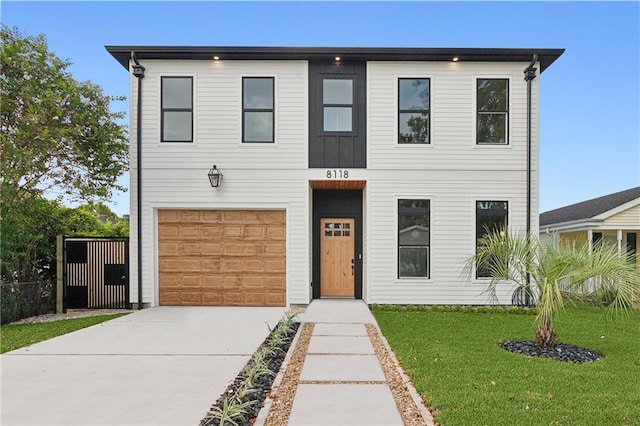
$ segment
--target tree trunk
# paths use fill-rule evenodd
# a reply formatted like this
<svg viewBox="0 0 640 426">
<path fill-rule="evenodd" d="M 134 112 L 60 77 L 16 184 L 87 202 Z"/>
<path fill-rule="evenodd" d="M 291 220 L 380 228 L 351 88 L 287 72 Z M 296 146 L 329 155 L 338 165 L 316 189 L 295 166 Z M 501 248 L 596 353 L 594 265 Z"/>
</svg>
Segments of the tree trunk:
<svg viewBox="0 0 640 426">
<path fill-rule="evenodd" d="M 538 326 L 536 332 L 536 336 L 535 340 L 537 345 L 541 347 L 555 347 L 557 344 L 557 336 L 552 327 L 550 323 L 544 322 Z"/>
</svg>

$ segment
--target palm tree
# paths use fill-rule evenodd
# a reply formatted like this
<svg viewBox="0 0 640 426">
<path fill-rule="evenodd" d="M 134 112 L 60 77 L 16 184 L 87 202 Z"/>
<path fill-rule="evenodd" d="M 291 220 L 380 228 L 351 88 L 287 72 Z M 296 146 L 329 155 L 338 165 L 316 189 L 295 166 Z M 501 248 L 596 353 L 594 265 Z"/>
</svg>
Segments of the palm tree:
<svg viewBox="0 0 640 426">
<path fill-rule="evenodd" d="M 554 347 L 557 343 L 557 337 L 553 327 L 553 317 L 565 304 L 561 283 L 570 291 L 580 291 L 586 280 L 593 279 L 597 284 L 594 296 L 605 294 L 612 296 L 607 299 L 610 312 L 616 313 L 630 308 L 640 294 L 640 274 L 629 253 L 621 252 L 613 245 L 600 241 L 590 247 L 589 243 L 555 246 L 551 244 L 541 244 L 539 240 L 524 233 L 507 233 L 496 230 L 487 234 L 481 246 L 478 247 L 476 254 L 466 259 L 463 273 L 469 279 L 476 268 L 489 272 L 490 279 L 487 283 L 486 290 L 492 300 L 497 300 L 496 291 L 498 284 L 510 280 L 534 299 L 538 311 L 535 343 L 542 347 Z"/>
</svg>

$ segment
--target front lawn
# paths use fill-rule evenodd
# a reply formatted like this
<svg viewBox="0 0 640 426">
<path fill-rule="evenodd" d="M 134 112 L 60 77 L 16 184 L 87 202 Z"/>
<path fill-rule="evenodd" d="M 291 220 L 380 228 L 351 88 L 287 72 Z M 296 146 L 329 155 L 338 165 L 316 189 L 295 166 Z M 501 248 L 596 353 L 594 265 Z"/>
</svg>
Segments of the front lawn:
<svg viewBox="0 0 640 426">
<path fill-rule="evenodd" d="M 602 314 L 601 308 L 584 306 L 569 307 L 558 315 L 554 324 L 560 341 L 594 350 L 604 355 L 603 359 L 587 364 L 574 364 L 548 359 L 528 357 L 501 349 L 497 344 L 503 340 L 533 340 L 535 331 L 534 315 L 509 313 L 501 310 L 447 312 L 443 309 L 404 309 L 395 307 L 373 306 L 372 311 L 382 331 L 406 372 L 433 412 L 435 421 L 445 426 L 454 425 L 640 425 L 640 310 L 612 319 Z"/>
<path fill-rule="evenodd" d="M 44 323 L 26 324 L 6 325 L 0 326 L 0 353 L 10 351 L 78 330 L 84 328 L 126 315 L 126 313 L 118 314 L 103 315 L 80 318 L 62 320 Z"/>
</svg>

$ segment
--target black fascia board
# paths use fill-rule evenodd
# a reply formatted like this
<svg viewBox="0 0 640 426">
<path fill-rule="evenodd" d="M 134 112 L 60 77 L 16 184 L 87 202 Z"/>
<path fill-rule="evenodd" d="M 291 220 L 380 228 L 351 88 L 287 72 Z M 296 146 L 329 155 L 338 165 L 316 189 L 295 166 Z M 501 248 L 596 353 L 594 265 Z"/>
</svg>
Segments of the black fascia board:
<svg viewBox="0 0 640 426">
<path fill-rule="evenodd" d="M 208 46 L 105 46 L 107 51 L 127 70 L 132 51 L 138 60 L 213 60 L 214 55 L 223 60 L 322 60 L 333 61 L 333 57 L 340 56 L 345 61 L 353 60 L 362 61 L 441 61 L 450 62 L 454 57 L 458 57 L 460 62 L 516 62 L 529 63 L 536 53 L 540 62 L 540 72 L 542 72 L 564 53 L 564 49 L 502 48 L 410 48 L 338 47 L 230 47 Z"/>
</svg>

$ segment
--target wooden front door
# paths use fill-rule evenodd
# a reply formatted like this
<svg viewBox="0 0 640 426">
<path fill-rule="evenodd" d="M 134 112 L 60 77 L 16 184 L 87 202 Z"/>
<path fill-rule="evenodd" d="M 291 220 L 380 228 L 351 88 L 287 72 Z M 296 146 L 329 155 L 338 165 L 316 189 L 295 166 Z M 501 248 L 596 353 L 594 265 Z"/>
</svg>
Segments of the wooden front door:
<svg viewBox="0 0 640 426">
<path fill-rule="evenodd" d="M 354 267 L 355 239 L 354 218 L 321 218 L 320 223 L 321 277 L 321 297 L 354 297 Z"/>
</svg>

